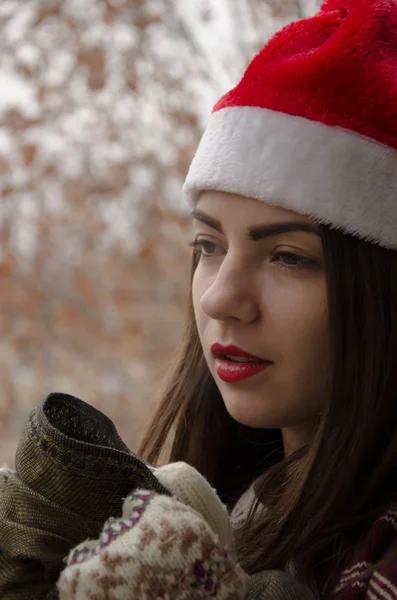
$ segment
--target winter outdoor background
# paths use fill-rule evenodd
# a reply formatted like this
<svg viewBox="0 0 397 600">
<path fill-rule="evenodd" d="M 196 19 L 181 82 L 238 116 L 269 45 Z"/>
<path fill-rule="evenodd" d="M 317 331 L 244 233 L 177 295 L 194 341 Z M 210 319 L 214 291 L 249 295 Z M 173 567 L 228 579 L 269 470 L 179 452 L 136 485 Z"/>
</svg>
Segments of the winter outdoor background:
<svg viewBox="0 0 397 600">
<path fill-rule="evenodd" d="M 189 275 L 189 223 L 181 192 L 182 181 L 213 103 L 236 82 L 250 59 L 273 32 L 289 21 L 312 14 L 319 2 L 312 0 L 0 0 L 0 206 L 0 461 L 12 464 L 18 437 L 32 407 L 50 391 L 65 391 L 76 395 L 105 412 L 115 423 L 126 443 L 134 450 L 147 420 L 154 411 L 161 383 L 173 357 L 180 335 Z"/>
</svg>

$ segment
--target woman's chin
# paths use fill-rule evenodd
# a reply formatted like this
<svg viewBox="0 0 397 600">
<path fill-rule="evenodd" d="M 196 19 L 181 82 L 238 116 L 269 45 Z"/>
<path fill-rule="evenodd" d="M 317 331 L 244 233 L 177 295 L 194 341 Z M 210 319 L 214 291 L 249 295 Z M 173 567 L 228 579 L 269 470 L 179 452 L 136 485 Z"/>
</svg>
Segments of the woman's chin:
<svg viewBox="0 0 397 600">
<path fill-rule="evenodd" d="M 242 425 L 254 428 L 275 429 L 284 427 L 287 417 L 280 414 L 280 411 L 270 405 L 265 407 L 262 400 L 259 406 L 253 401 L 251 402 L 245 398 L 234 398 L 224 397 L 225 408 L 233 419 Z"/>
</svg>

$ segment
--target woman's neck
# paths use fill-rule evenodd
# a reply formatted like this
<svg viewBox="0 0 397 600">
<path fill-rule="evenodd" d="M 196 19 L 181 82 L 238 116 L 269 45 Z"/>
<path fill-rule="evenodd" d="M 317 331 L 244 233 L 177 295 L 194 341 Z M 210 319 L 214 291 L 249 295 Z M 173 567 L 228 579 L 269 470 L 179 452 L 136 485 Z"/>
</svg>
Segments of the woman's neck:
<svg viewBox="0 0 397 600">
<path fill-rule="evenodd" d="M 283 443 L 284 452 L 284 456 L 287 457 L 302 447 L 307 443 L 311 436 L 313 431 L 313 424 L 308 424 L 306 423 L 301 425 L 290 427 L 284 428 L 281 430 Z"/>
</svg>

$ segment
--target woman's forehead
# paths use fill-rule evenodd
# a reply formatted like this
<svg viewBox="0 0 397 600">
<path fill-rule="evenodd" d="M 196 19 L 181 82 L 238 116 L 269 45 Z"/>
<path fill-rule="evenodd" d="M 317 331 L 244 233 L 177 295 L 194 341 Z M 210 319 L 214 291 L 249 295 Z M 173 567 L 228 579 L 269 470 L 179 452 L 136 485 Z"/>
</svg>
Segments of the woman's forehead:
<svg viewBox="0 0 397 600">
<path fill-rule="evenodd" d="M 222 223 L 233 222 L 237 221 L 243 225 L 250 221 L 254 224 L 259 223 L 291 221 L 296 221 L 305 223 L 316 226 L 316 222 L 312 218 L 294 211 L 269 203 L 242 195 L 226 192 L 209 190 L 211 191 L 203 191 L 200 195 L 196 207 L 198 211 L 203 212 Z"/>
</svg>

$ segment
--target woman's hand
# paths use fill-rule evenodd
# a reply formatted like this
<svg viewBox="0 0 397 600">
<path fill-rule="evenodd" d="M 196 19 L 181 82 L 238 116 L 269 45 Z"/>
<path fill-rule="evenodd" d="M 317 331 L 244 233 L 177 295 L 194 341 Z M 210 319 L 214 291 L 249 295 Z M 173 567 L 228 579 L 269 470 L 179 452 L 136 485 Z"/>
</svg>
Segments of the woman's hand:
<svg viewBox="0 0 397 600">
<path fill-rule="evenodd" d="M 227 512 L 214 491 L 198 472 L 184 463 L 175 463 L 154 471 L 162 484 L 175 495 L 171 497 L 144 490 L 136 490 L 124 500 L 122 518 L 110 519 L 106 522 L 99 540 L 84 542 L 71 552 L 58 583 L 60 600 L 131 600 L 197 600 L 209 597 L 221 600 L 239 600 L 245 597 L 248 578 L 234 558 L 231 530 Z"/>
</svg>

